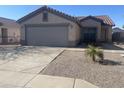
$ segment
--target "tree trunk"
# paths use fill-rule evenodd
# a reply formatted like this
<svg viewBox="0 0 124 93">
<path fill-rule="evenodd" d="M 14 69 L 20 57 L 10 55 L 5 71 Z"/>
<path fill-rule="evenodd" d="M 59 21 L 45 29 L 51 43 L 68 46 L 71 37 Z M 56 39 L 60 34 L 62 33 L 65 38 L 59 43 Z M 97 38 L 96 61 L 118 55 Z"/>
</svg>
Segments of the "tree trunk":
<svg viewBox="0 0 124 93">
<path fill-rule="evenodd" d="M 95 63 L 95 55 L 94 56 L 93 54 L 92 59 Z"/>
</svg>

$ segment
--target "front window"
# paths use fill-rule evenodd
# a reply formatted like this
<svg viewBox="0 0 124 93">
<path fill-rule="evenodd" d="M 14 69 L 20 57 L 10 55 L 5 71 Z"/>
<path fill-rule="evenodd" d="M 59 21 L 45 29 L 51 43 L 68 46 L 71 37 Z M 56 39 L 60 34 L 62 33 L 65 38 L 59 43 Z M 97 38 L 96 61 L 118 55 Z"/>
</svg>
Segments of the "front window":
<svg viewBox="0 0 124 93">
<path fill-rule="evenodd" d="M 1 32 L 2 38 L 7 38 L 8 34 L 7 32 L 7 28 L 1 28 Z"/>
<path fill-rule="evenodd" d="M 0 26 L 3 26 L 3 23 L 0 22 Z"/>
</svg>

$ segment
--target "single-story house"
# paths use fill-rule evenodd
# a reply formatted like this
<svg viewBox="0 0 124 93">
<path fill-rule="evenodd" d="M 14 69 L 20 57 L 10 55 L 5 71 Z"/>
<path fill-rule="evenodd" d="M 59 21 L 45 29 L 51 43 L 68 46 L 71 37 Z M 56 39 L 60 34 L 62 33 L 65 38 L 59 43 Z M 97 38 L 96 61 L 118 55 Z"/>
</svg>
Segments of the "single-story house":
<svg viewBox="0 0 124 93">
<path fill-rule="evenodd" d="M 75 46 L 81 42 L 111 42 L 112 40 L 112 27 L 115 25 L 111 18 L 105 15 L 103 16 L 82 16 L 74 17 L 67 14 L 61 12 L 55 9 L 45 6 L 42 7 L 23 17 L 17 21 L 21 26 L 21 40 L 22 44 L 27 45 L 34 45 L 53 46 Z"/>
<path fill-rule="evenodd" d="M 118 41 L 122 42 L 123 41 L 124 43 L 124 30 L 120 28 L 116 27 L 117 28 L 113 28 L 112 35 L 112 40 L 114 41 Z"/>
<path fill-rule="evenodd" d="M 0 17 L 0 44 L 16 44 L 20 43 L 20 25 L 14 20 L 6 18 Z"/>
</svg>

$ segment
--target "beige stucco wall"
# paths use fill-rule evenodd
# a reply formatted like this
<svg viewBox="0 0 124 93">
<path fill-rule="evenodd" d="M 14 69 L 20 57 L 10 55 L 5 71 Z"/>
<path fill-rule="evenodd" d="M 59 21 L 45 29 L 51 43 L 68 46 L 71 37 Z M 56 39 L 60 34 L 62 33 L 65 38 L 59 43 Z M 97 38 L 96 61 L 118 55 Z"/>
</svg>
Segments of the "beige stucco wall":
<svg viewBox="0 0 124 93">
<path fill-rule="evenodd" d="M 68 36 L 68 41 L 70 46 L 72 46 L 76 45 L 76 44 L 80 37 L 79 36 L 80 29 L 78 25 L 75 23 L 64 18 L 49 12 L 48 15 L 48 22 L 43 22 L 42 19 L 42 13 L 39 14 L 29 19 L 24 22 L 21 23 L 21 39 L 24 40 L 25 40 L 25 26 L 23 25 L 28 24 L 50 24 L 65 23 L 69 23 L 70 24 L 68 28 L 69 29 Z"/>
<path fill-rule="evenodd" d="M 112 26 L 108 27 L 108 42 L 112 42 L 112 27 L 110 27 Z"/>
<path fill-rule="evenodd" d="M 103 25 L 101 28 L 101 35 L 102 33 L 101 37 L 101 41 L 104 42 L 106 39 L 106 35 L 105 37 L 106 31 L 106 29 Z"/>
<path fill-rule="evenodd" d="M 102 26 L 102 29 L 101 38 L 103 42 L 112 42 L 112 27 L 110 26 Z M 106 36 L 105 35 L 105 30 L 106 32 Z M 105 40 L 105 36 L 106 38 Z"/>
<path fill-rule="evenodd" d="M 120 34 L 121 39 L 124 39 L 124 32 L 120 32 L 121 34 Z M 124 41 L 124 40 L 123 41 Z"/>
<path fill-rule="evenodd" d="M 85 20 L 82 22 L 81 23 L 82 26 L 85 27 L 96 27 L 97 29 L 97 41 L 101 41 L 101 23 L 96 21 L 92 19 L 88 19 L 86 20 Z"/>
<path fill-rule="evenodd" d="M 20 26 L 9 26 L 5 24 L 3 25 L 5 26 L 0 26 L 0 44 L 2 41 L 1 28 L 7 28 L 8 39 L 8 43 L 19 43 L 20 41 Z"/>
</svg>

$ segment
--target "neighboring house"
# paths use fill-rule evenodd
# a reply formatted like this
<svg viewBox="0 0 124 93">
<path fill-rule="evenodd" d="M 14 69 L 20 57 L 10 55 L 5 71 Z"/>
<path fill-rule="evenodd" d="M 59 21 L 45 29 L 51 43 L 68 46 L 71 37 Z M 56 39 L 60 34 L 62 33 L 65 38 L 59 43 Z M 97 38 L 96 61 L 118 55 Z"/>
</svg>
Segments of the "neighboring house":
<svg viewBox="0 0 124 93">
<path fill-rule="evenodd" d="M 83 17 L 85 16 L 79 17 L 74 17 L 61 12 L 51 8 L 44 6 L 29 14 L 23 17 L 17 21 L 21 26 L 21 38 L 22 44 L 27 45 L 35 45 L 54 46 L 75 46 L 81 42 L 111 42 L 112 40 L 112 26 L 114 26 L 115 25 L 111 19 L 107 16 L 89 16 Z"/>
<path fill-rule="evenodd" d="M 112 40 L 115 41 L 124 41 L 124 30 L 117 27 L 115 28 L 113 28 L 112 36 Z"/>
<path fill-rule="evenodd" d="M 5 18 L 0 17 L 0 44 L 18 44 L 20 41 L 20 25 L 17 23 L 15 22 L 17 21 Z"/>
</svg>

